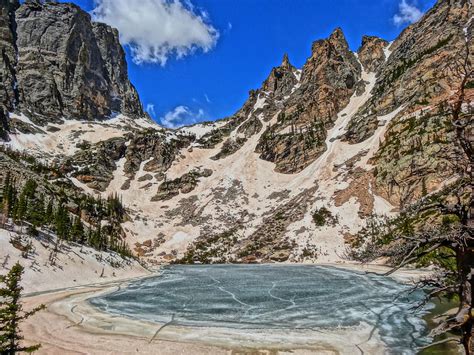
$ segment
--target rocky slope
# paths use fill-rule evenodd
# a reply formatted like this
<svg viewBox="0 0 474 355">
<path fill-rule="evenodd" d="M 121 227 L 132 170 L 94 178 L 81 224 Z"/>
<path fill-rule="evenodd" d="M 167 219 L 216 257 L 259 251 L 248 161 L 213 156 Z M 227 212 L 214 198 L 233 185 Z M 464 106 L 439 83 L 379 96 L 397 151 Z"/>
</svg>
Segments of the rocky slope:
<svg viewBox="0 0 474 355">
<path fill-rule="evenodd" d="M 19 53 L 18 62 L 5 78 L 16 77 L 18 87 L 17 106 L 6 106 L 12 125 L 7 145 L 16 150 L 24 150 L 58 167 L 75 187 L 87 193 L 105 196 L 119 192 L 131 218 L 122 224 L 129 243 L 137 253 L 153 264 L 165 261 L 198 262 L 341 262 L 354 235 L 372 214 L 393 214 L 400 208 L 456 180 L 456 164 L 463 164 L 465 159 L 455 144 L 447 105 L 457 94 L 459 59 L 466 55 L 472 61 L 473 8 L 469 0 L 440 0 L 420 21 L 410 26 L 392 43 L 373 36 L 365 36 L 357 52 L 351 51 L 341 29 L 336 29 L 328 38 L 314 42 L 308 59 L 301 69 L 295 68 L 285 54 L 280 66 L 274 67 L 260 89 L 250 91 L 248 99 L 239 111 L 226 119 L 172 131 L 161 128 L 144 116 L 136 92 L 128 81 L 123 52 L 118 43 L 116 31 L 104 25 L 91 23 L 89 16 L 74 5 L 25 3 L 12 16 L 14 7 L 5 12 L 10 36 L 4 35 Z M 473 86 L 470 78 L 462 114 L 472 119 Z M 44 29 L 44 35 L 38 36 L 38 29 Z"/>
</svg>

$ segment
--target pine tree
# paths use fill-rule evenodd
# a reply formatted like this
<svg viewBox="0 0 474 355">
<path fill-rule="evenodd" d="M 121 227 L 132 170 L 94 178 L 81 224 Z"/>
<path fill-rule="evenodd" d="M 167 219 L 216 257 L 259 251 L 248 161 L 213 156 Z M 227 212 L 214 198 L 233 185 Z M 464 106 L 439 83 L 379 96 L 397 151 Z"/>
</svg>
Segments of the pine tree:
<svg viewBox="0 0 474 355">
<path fill-rule="evenodd" d="M 38 227 L 44 225 L 45 221 L 45 212 L 44 205 L 45 207 L 43 195 L 41 195 L 37 198 L 36 198 L 29 202 L 28 207 L 27 220 L 31 223 L 36 227 Z"/>
<path fill-rule="evenodd" d="M 99 220 L 97 228 L 95 232 L 95 237 L 96 249 L 99 249 L 97 250 L 102 251 L 103 249 L 103 244 L 104 246 L 102 231 L 102 225 L 101 227 L 102 222 L 103 221 Z"/>
<path fill-rule="evenodd" d="M 45 213 L 45 222 L 46 224 L 50 224 L 53 222 L 54 218 L 54 212 L 53 199 L 50 199 L 47 205 Z"/>
<path fill-rule="evenodd" d="M 45 307 L 41 305 L 29 312 L 24 312 L 20 300 L 23 288 L 20 284 L 24 268 L 17 262 L 12 268 L 7 275 L 0 275 L 0 283 L 5 285 L 0 290 L 0 354 L 10 355 L 19 352 L 26 352 L 30 353 L 39 349 L 41 345 L 40 344 L 24 347 L 20 343 L 23 338 L 20 332 L 19 326 L 21 322 Z"/>
<path fill-rule="evenodd" d="M 55 217 L 55 230 L 58 237 L 58 238 L 63 239 L 63 240 L 68 238 L 68 235 L 70 227 L 70 222 L 69 218 L 68 213 L 65 207 L 62 204 L 58 206 Z"/>
<path fill-rule="evenodd" d="M 37 183 L 33 180 L 30 179 L 29 181 L 28 179 L 23 188 L 22 193 L 23 194 L 29 199 L 33 198 L 35 195 L 37 187 Z"/>
<path fill-rule="evenodd" d="M 8 202 L 8 216 L 11 217 L 15 214 L 18 202 L 17 197 L 17 190 L 14 181 L 10 180 L 9 186 L 8 187 L 3 198 L 7 200 Z"/>
<path fill-rule="evenodd" d="M 5 226 L 8 221 L 9 214 L 10 204 L 9 200 L 4 198 L 2 204 L 3 204 L 2 213 L 2 219 L 1 224 L 2 222 L 2 228 L 5 228 Z"/>
<path fill-rule="evenodd" d="M 18 200 L 18 203 L 16 207 L 15 215 L 14 217 L 16 221 L 23 221 L 24 218 L 27 211 L 28 206 L 27 195 L 22 192 Z"/>
</svg>

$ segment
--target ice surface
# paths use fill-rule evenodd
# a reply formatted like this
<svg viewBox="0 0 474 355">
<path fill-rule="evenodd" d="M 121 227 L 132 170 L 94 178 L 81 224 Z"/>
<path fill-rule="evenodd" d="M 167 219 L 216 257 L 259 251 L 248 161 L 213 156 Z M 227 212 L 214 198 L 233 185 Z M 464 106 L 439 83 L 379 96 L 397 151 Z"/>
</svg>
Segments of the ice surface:
<svg viewBox="0 0 474 355">
<path fill-rule="evenodd" d="M 412 307 L 424 296 L 421 291 L 409 293 L 409 286 L 399 283 L 388 277 L 322 266 L 306 265 L 217 265 L 211 266 L 167 266 L 159 277 L 134 282 L 127 287 L 100 298 L 93 298 L 90 303 L 104 311 L 147 321 L 168 322 L 172 319 L 175 325 L 190 326 L 208 326 L 240 329 L 246 333 L 250 329 L 260 330 L 269 329 L 316 330 L 357 327 L 364 323 L 373 327 L 373 332 L 378 332 L 390 351 L 399 354 L 415 353 L 417 347 L 427 342 L 425 323 L 422 318 L 423 313 L 414 313 Z"/>
</svg>

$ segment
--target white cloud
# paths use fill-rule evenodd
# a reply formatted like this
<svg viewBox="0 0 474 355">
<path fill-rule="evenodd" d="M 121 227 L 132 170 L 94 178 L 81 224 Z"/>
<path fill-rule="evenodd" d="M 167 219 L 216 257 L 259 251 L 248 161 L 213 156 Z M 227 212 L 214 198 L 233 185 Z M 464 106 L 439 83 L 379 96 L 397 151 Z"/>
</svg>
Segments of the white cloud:
<svg viewBox="0 0 474 355">
<path fill-rule="evenodd" d="M 157 116 L 156 115 L 155 110 L 155 105 L 153 104 L 147 104 L 146 107 L 146 112 L 152 116 L 153 117 Z"/>
<path fill-rule="evenodd" d="M 399 4 L 399 13 L 395 14 L 393 18 L 394 23 L 399 26 L 406 23 L 410 24 L 415 22 L 419 20 L 422 16 L 423 12 L 414 5 L 416 4 L 410 5 L 406 0 L 402 0 Z"/>
<path fill-rule="evenodd" d="M 204 94 L 205 99 L 207 103 L 211 103 L 211 101 L 208 96 L 207 94 Z"/>
<path fill-rule="evenodd" d="M 200 109 L 196 112 L 191 111 L 189 107 L 182 105 L 176 107 L 171 111 L 165 114 L 160 120 L 162 125 L 169 128 L 176 128 L 180 127 L 184 125 L 188 125 L 196 123 L 200 121 L 204 117 L 205 113 L 203 109 Z"/>
<path fill-rule="evenodd" d="M 92 12 L 93 20 L 107 23 L 119 30 L 122 44 L 130 46 L 134 62 L 138 64 L 145 63 L 154 63 L 165 65 L 170 55 L 180 58 L 193 53 L 196 49 L 202 49 L 205 53 L 214 47 L 219 36 L 218 32 L 209 22 L 207 13 L 203 11 L 197 12 L 189 0 L 142 0 L 138 1 L 122 0 L 95 0 L 95 8 Z"/>
</svg>

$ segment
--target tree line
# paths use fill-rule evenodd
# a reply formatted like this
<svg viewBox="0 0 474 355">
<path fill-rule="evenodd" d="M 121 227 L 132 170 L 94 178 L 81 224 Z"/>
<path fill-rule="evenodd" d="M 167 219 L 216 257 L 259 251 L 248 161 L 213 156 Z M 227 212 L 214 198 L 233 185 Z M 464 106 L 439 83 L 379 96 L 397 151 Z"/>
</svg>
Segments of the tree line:
<svg viewBox="0 0 474 355">
<path fill-rule="evenodd" d="M 105 199 L 86 195 L 72 196 L 67 196 L 63 189 L 58 195 L 47 196 L 39 191 L 37 181 L 30 179 L 20 188 L 9 172 L 6 173 L 1 201 L 3 219 L 2 223 L 4 227 L 10 218 L 16 223 L 21 225 L 25 222 L 29 223 L 28 232 L 31 236 L 38 236 L 38 228 L 46 228 L 55 232 L 59 240 L 73 242 L 92 247 L 100 251 L 112 250 L 126 257 L 133 257 L 132 252 L 123 239 L 121 225 L 125 218 L 125 209 L 118 195 L 114 194 Z"/>
</svg>

